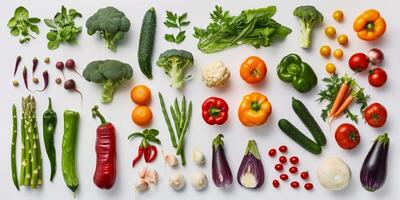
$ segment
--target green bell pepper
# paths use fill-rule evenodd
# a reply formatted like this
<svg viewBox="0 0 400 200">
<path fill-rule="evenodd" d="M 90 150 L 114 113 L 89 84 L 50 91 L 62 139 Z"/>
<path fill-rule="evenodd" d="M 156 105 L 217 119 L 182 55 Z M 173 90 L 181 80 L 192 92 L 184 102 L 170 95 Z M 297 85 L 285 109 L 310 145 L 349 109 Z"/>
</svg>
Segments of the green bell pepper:
<svg viewBox="0 0 400 200">
<path fill-rule="evenodd" d="M 277 68 L 277 73 L 279 78 L 284 82 L 291 83 L 294 88 L 298 91 L 304 93 L 309 91 L 317 85 L 317 77 L 310 65 L 302 61 L 302 59 L 296 54 L 289 54 L 282 59 Z"/>
</svg>

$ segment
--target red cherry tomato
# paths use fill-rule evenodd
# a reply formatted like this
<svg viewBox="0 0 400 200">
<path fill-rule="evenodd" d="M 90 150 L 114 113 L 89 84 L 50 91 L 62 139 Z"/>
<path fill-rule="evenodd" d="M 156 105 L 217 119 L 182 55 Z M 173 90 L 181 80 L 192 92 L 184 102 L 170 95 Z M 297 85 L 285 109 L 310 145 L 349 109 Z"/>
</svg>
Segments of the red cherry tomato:
<svg viewBox="0 0 400 200">
<path fill-rule="evenodd" d="M 357 54 L 353 54 L 350 58 L 348 64 L 351 69 L 356 72 L 360 72 L 366 69 L 369 65 L 369 61 L 368 56 L 363 53 L 355 53 Z"/>
<path fill-rule="evenodd" d="M 373 103 L 366 108 L 364 112 L 364 117 L 367 123 L 372 127 L 376 128 L 381 127 L 385 124 L 387 116 L 387 112 L 384 106 L 378 103 Z"/>
<path fill-rule="evenodd" d="M 384 85 L 386 83 L 387 79 L 387 75 L 384 69 L 380 68 L 374 68 L 374 69 L 369 71 L 368 81 L 371 86 L 376 87 L 380 87 Z"/>
<path fill-rule="evenodd" d="M 279 158 L 279 162 L 283 164 L 285 164 L 287 162 L 287 158 L 284 156 L 280 156 Z"/>
<path fill-rule="evenodd" d="M 291 162 L 289 163 L 296 164 L 299 162 L 299 158 L 296 156 L 291 156 L 293 157 L 290 157 L 289 161 Z"/>
<path fill-rule="evenodd" d="M 308 190 L 312 190 L 313 188 L 313 184 L 311 183 L 306 183 L 304 186 L 305 189 Z"/>
<path fill-rule="evenodd" d="M 272 185 L 274 186 L 272 187 L 278 188 L 280 184 L 278 180 L 273 180 Z"/>
<path fill-rule="evenodd" d="M 298 168 L 294 166 L 292 167 L 290 167 L 289 170 L 290 173 L 295 174 L 298 172 Z"/>
<path fill-rule="evenodd" d="M 281 174 L 280 177 L 280 179 L 284 181 L 288 180 L 288 178 L 289 178 L 287 174 Z"/>
<path fill-rule="evenodd" d="M 270 157 L 274 157 L 276 154 L 276 149 L 273 148 L 269 150 L 268 154 Z"/>
<path fill-rule="evenodd" d="M 360 138 L 359 131 L 351 124 L 347 123 L 343 123 L 336 129 L 335 136 L 336 141 L 341 148 L 348 150 L 355 148 L 360 142 Z"/>
<path fill-rule="evenodd" d="M 300 176 L 303 180 L 307 180 L 309 178 L 309 174 L 306 170 L 304 173 L 303 171 L 300 175 Z"/>
<path fill-rule="evenodd" d="M 287 152 L 288 149 L 287 146 L 283 145 L 279 147 L 279 151 L 283 153 Z"/>
<path fill-rule="evenodd" d="M 275 168 L 277 171 L 282 171 L 284 167 L 283 166 L 282 164 L 277 164 L 276 163 Z"/>
<path fill-rule="evenodd" d="M 290 185 L 291 185 L 292 188 L 298 188 L 300 186 L 299 182 L 295 181 L 292 181 Z"/>
</svg>

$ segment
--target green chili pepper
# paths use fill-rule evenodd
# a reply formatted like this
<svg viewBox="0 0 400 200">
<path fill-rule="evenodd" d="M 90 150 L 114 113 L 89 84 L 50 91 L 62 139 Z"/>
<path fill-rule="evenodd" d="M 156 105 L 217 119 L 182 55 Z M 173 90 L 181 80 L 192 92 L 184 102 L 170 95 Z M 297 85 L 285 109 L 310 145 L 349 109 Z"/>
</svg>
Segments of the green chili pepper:
<svg viewBox="0 0 400 200">
<path fill-rule="evenodd" d="M 43 117 L 43 134 L 45 146 L 46 151 L 50 162 L 51 170 L 50 181 L 52 181 L 55 175 L 56 171 L 56 152 L 54 144 L 54 134 L 56 129 L 57 121 L 57 116 L 55 112 L 52 108 L 52 104 L 51 99 L 49 96 L 49 100 L 48 109 L 44 112 Z"/>
<path fill-rule="evenodd" d="M 64 132 L 62 144 L 62 159 L 61 157 L 62 162 L 61 164 L 63 177 L 66 184 L 68 188 L 75 192 L 79 185 L 78 178 L 76 172 L 76 146 L 78 131 L 79 117 L 79 113 L 74 111 L 66 110 L 64 113 Z"/>
<path fill-rule="evenodd" d="M 302 59 L 296 54 L 289 54 L 282 59 L 277 68 L 277 73 L 280 79 L 285 82 L 290 83 L 296 90 L 300 92 L 305 93 L 309 91 L 317 85 L 317 77 L 310 65 L 302 61 Z"/>
<path fill-rule="evenodd" d="M 13 126 L 12 134 L 11 151 L 11 164 L 12 176 L 13 182 L 17 190 L 19 190 L 18 177 L 17 173 L 16 160 L 16 149 L 17 131 L 17 116 L 16 107 L 14 104 L 12 107 Z"/>
</svg>

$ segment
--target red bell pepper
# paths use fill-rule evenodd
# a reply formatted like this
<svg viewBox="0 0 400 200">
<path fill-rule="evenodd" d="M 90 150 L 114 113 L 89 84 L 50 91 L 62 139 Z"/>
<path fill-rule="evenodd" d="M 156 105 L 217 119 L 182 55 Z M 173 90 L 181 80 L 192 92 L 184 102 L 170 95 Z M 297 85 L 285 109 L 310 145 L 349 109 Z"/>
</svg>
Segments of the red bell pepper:
<svg viewBox="0 0 400 200">
<path fill-rule="evenodd" d="M 227 121 L 229 108 L 228 105 L 225 100 L 222 99 L 217 97 L 210 97 L 204 101 L 202 105 L 202 116 L 205 122 L 211 125 L 218 124 L 216 125 L 221 125 L 223 124 Z"/>
<path fill-rule="evenodd" d="M 97 159 L 96 160 L 96 168 L 93 179 L 95 185 L 102 189 L 108 189 L 112 188 L 113 184 L 115 183 L 116 175 L 116 139 L 115 128 L 112 123 L 106 121 L 104 117 L 100 113 L 98 110 L 98 106 L 95 106 L 92 110 L 92 114 L 93 118 L 98 117 L 101 121 L 101 125 L 99 125 L 97 129 L 96 148 L 95 146 Z"/>
</svg>

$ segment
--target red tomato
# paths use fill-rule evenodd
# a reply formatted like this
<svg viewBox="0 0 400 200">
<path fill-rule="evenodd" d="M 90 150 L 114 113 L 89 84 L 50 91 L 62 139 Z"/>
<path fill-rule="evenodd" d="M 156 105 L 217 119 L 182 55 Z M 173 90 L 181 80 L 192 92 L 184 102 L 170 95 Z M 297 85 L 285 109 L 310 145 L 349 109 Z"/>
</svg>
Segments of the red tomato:
<svg viewBox="0 0 400 200">
<path fill-rule="evenodd" d="M 370 85 L 376 87 L 380 87 L 384 85 L 386 83 L 387 79 L 387 75 L 384 69 L 380 68 L 374 68 L 376 69 L 370 70 L 368 78 L 368 81 Z"/>
<path fill-rule="evenodd" d="M 305 189 L 308 190 L 312 190 L 313 188 L 313 184 L 311 183 L 306 183 L 304 186 Z"/>
<path fill-rule="evenodd" d="M 283 164 L 285 164 L 287 162 L 287 158 L 284 156 L 280 156 L 279 158 L 279 162 Z"/>
<path fill-rule="evenodd" d="M 340 147 L 347 150 L 355 148 L 359 143 L 360 141 L 360 136 L 358 130 L 352 124 L 344 123 L 343 122 L 336 130 L 335 137 L 336 141 Z"/>
<path fill-rule="evenodd" d="M 287 174 L 281 174 L 280 177 L 280 179 L 284 181 L 288 180 L 288 178 L 289 178 Z"/>
<path fill-rule="evenodd" d="M 366 69 L 369 65 L 369 61 L 368 56 L 363 53 L 356 53 L 351 56 L 348 63 L 350 68 L 354 71 L 356 72 L 360 72 Z"/>
<path fill-rule="evenodd" d="M 292 167 L 290 167 L 289 172 L 293 174 L 296 174 L 298 172 L 298 168 L 294 166 Z"/>
<path fill-rule="evenodd" d="M 303 180 L 307 180 L 309 178 L 309 174 L 308 171 L 304 171 L 306 172 L 302 172 L 300 175 L 300 176 Z"/>
<path fill-rule="evenodd" d="M 283 153 L 287 152 L 288 149 L 287 146 L 283 145 L 279 147 L 279 151 Z"/>
<path fill-rule="evenodd" d="M 268 154 L 270 157 L 274 157 L 276 154 L 276 149 L 273 148 L 269 150 Z"/>
<path fill-rule="evenodd" d="M 292 183 L 290 184 L 292 188 L 298 188 L 300 185 L 298 181 L 292 181 L 294 182 L 290 182 Z"/>
<path fill-rule="evenodd" d="M 272 182 L 273 186 L 273 187 L 278 188 L 279 186 L 280 185 L 278 180 L 273 180 L 273 184 Z"/>
<path fill-rule="evenodd" d="M 298 163 L 299 162 L 299 158 L 296 156 L 292 156 L 292 158 L 291 156 L 289 160 L 290 162 L 290 163 L 294 164 L 294 165 Z"/>
<path fill-rule="evenodd" d="M 284 167 L 283 166 L 282 164 L 277 164 L 276 163 L 275 168 L 277 171 L 282 171 Z"/>
<path fill-rule="evenodd" d="M 375 127 L 376 128 L 381 127 L 385 124 L 387 117 L 387 112 L 384 106 L 378 103 L 373 103 L 366 108 L 364 112 L 364 117 L 366 121 L 371 127 Z"/>
</svg>

